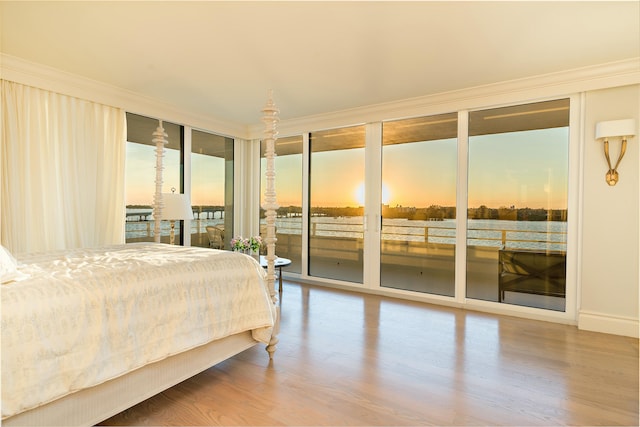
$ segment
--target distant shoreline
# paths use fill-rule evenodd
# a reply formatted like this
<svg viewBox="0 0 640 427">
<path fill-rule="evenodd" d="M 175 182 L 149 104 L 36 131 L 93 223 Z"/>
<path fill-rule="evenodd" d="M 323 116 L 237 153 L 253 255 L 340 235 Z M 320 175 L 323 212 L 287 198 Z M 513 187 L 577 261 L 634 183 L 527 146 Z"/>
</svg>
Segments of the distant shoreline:
<svg viewBox="0 0 640 427">
<path fill-rule="evenodd" d="M 506 207 L 492 208 L 483 205 L 466 209 L 468 219 L 487 219 L 521 221 L 559 221 L 563 222 L 567 220 L 567 209 L 525 208 Z M 382 205 L 382 215 L 384 219 L 401 218 L 413 220 L 432 220 L 455 219 L 457 211 L 455 207 L 433 206 L 422 208 L 397 206 L 393 207 Z M 364 207 L 312 207 L 309 214 L 313 217 L 321 216 L 330 217 L 358 217 L 364 215 Z M 225 210 L 225 206 L 207 205 L 198 205 L 193 207 L 194 214 L 201 219 L 222 218 Z M 152 219 L 153 207 L 142 205 L 127 205 L 127 217 L 140 216 L 148 216 L 147 220 Z M 277 211 L 277 217 L 302 217 L 302 208 L 298 206 L 280 207 Z"/>
<path fill-rule="evenodd" d="M 515 248 L 542 250 L 566 251 L 566 241 L 567 225 L 566 221 L 518 221 L 487 218 L 483 219 L 469 219 L 467 234 L 467 242 L 477 246 Z M 430 220 L 408 220 L 404 218 L 384 218 L 381 236 L 383 241 L 400 241 L 421 243 L 434 243 L 452 245 L 456 244 L 456 219 Z M 342 217 L 333 217 L 319 216 L 311 218 L 310 229 L 311 238 L 331 238 L 351 240 L 359 240 L 364 238 L 363 217 L 346 216 Z M 152 237 L 154 220 L 126 222 L 126 240 Z M 278 217 L 276 221 L 277 235 L 302 235 L 302 217 Z M 191 235 L 204 234 L 206 225 L 224 225 L 224 219 L 191 220 Z M 170 231 L 169 221 L 161 221 L 161 236 L 168 236 Z"/>
</svg>

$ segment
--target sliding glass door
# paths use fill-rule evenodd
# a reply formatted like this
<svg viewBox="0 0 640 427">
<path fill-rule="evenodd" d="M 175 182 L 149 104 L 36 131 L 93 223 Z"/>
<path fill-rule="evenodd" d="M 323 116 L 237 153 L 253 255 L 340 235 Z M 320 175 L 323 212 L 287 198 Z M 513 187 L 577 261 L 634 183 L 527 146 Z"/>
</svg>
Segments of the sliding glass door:
<svg viewBox="0 0 640 427">
<path fill-rule="evenodd" d="M 191 201 L 195 219 L 191 223 L 191 245 L 219 249 L 228 249 L 231 237 L 227 230 L 233 230 L 233 188 L 234 140 L 230 138 L 201 131 L 193 130 L 192 135 L 191 164 Z"/>
<path fill-rule="evenodd" d="M 303 136 L 293 136 L 293 137 L 277 138 L 275 145 L 275 151 L 277 155 L 275 159 L 276 181 L 275 180 L 277 198 L 279 207 L 276 219 L 276 256 L 290 259 L 293 263 L 286 268 L 287 272 L 302 273 L 302 231 L 303 223 L 302 219 L 303 171 Z M 262 207 L 264 203 L 264 189 L 266 185 L 266 161 L 265 156 L 266 144 L 262 141 L 261 148 L 261 202 Z M 260 234 L 264 238 L 266 233 L 265 210 L 260 209 Z"/>
<path fill-rule="evenodd" d="M 127 138 L 125 172 L 125 188 L 126 210 L 125 237 L 126 242 L 154 241 L 154 228 L 153 207 L 155 190 L 156 168 L 156 148 L 151 136 L 158 126 L 158 120 L 133 114 L 127 112 Z M 163 127 L 168 136 L 163 159 L 163 192 L 170 192 L 173 187 L 177 192 L 181 192 L 182 186 L 182 169 L 181 162 L 183 127 L 175 124 L 164 121 Z M 161 225 L 161 241 L 168 243 L 170 230 L 169 221 L 163 221 Z M 180 227 L 176 227 L 176 241 L 181 241 Z"/>
<path fill-rule="evenodd" d="M 569 99 L 471 112 L 469 116 L 469 140 L 467 238 L 467 283 L 466 296 L 470 298 L 561 311 L 565 311 L 568 184 L 569 123 Z"/>
<path fill-rule="evenodd" d="M 164 147 L 162 193 L 183 192 L 185 179 L 190 179 L 192 208 L 194 216 L 190 223 L 191 246 L 227 248 L 229 239 L 222 236 L 220 241 L 213 245 L 211 236 L 206 227 L 214 226 L 221 230 L 233 230 L 233 187 L 234 139 L 191 129 L 191 138 L 185 138 L 185 131 L 190 129 L 163 120 L 163 127 L 167 135 L 167 143 Z M 154 132 L 159 124 L 157 119 L 127 113 L 127 141 L 125 187 L 126 207 L 125 242 L 154 241 L 154 226 L 153 209 L 156 173 L 156 146 L 152 141 Z M 161 221 L 161 242 L 169 242 L 170 226 L 169 221 Z M 185 221 L 181 221 L 175 230 L 175 242 L 183 243 Z M 190 162 L 191 177 L 184 177 L 185 162 Z M 185 158 L 185 146 L 191 140 L 191 154 Z"/>
<path fill-rule="evenodd" d="M 455 256 L 457 141 L 457 113 L 402 120 L 383 123 L 382 150 L 382 224 L 380 248 L 380 286 L 449 296 L 455 295 Z"/>
<path fill-rule="evenodd" d="M 310 276 L 341 280 L 358 283 L 363 283 L 364 225 L 363 221 L 365 188 L 364 175 L 365 153 L 365 126 L 358 126 L 310 133 L 309 212 L 310 216 L 308 233 L 309 239 L 309 248 L 308 270 Z"/>
</svg>

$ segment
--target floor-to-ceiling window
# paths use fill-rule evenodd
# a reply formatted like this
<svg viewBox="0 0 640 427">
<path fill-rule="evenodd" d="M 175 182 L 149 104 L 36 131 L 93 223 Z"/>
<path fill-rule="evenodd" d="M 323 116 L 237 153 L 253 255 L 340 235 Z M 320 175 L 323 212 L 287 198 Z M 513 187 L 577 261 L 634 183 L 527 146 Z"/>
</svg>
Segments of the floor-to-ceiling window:
<svg viewBox="0 0 640 427">
<path fill-rule="evenodd" d="M 470 298 L 561 311 L 565 311 L 568 171 L 569 135 L 569 99 L 551 101 L 471 112 L 469 116 L 467 268 L 467 283 L 466 296 Z"/>
<path fill-rule="evenodd" d="M 222 136 L 193 129 L 192 134 L 191 163 L 191 202 L 194 214 L 194 219 L 191 223 L 191 245 L 219 249 L 228 249 L 232 233 L 226 232 L 233 229 L 233 187 L 234 143 L 232 138 Z"/>
<path fill-rule="evenodd" d="M 125 242 L 154 241 L 154 232 L 153 207 L 155 191 L 156 171 L 156 147 L 152 140 L 155 131 L 159 124 L 158 120 L 133 114 L 127 112 L 127 135 L 125 185 L 126 211 Z M 167 135 L 167 143 L 164 148 L 163 169 L 163 192 L 169 193 L 173 187 L 179 193 L 182 187 L 182 176 L 181 157 L 183 130 L 182 126 L 164 121 L 162 125 Z M 161 221 L 161 242 L 169 242 L 170 225 L 168 221 Z M 180 241 L 180 227 L 176 227 L 176 241 Z"/>
<path fill-rule="evenodd" d="M 275 163 L 276 178 L 275 182 L 278 207 L 276 222 L 276 256 L 291 259 L 292 264 L 285 269 L 289 272 L 302 273 L 302 196 L 303 136 L 293 136 L 276 139 L 275 150 L 276 154 Z M 261 188 L 264 189 L 266 185 L 266 161 L 265 156 L 266 144 L 262 141 L 261 148 Z M 260 213 L 260 234 L 264 239 L 266 232 L 265 211 L 261 208 Z M 264 191 L 261 191 L 261 207 L 264 202 Z"/>
<path fill-rule="evenodd" d="M 191 155 L 184 159 L 185 143 L 185 127 L 165 121 L 161 123 L 167 136 L 163 154 L 162 193 L 183 192 L 185 180 L 190 180 L 191 192 L 190 196 L 194 215 L 190 228 L 191 246 L 228 248 L 228 239 L 224 235 L 224 230 L 233 230 L 233 185 L 234 139 L 196 130 L 191 130 Z M 125 231 L 126 235 L 126 242 L 154 241 L 154 228 L 153 207 L 156 188 L 156 147 L 152 137 L 159 124 L 158 120 L 127 112 L 127 145 L 125 182 L 127 211 Z M 170 226 L 169 221 L 161 221 L 161 242 L 169 242 Z M 184 230 L 186 222 L 182 221 L 175 229 L 175 241 L 182 243 Z M 191 176 L 184 177 L 184 165 L 188 161 L 190 165 Z M 211 226 L 220 232 L 219 241 L 215 244 Z"/>
<path fill-rule="evenodd" d="M 380 286 L 449 296 L 455 296 L 455 239 L 457 155 L 457 113 L 401 120 L 383 123 L 382 152 L 382 221 L 380 256 Z"/>
<path fill-rule="evenodd" d="M 309 248 L 308 271 L 310 276 L 341 280 L 358 283 L 363 283 L 363 236 L 364 230 L 363 221 L 365 188 L 364 175 L 365 153 L 365 126 L 355 126 L 311 133 L 309 139 L 310 146 L 309 185 Z"/>
</svg>

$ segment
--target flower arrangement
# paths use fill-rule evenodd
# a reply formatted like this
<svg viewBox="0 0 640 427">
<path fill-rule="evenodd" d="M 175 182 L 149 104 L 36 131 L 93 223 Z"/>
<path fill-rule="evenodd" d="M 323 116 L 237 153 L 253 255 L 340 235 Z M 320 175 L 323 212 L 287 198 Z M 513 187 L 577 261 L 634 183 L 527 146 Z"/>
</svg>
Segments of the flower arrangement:
<svg viewBox="0 0 640 427">
<path fill-rule="evenodd" d="M 254 252 L 258 252 L 262 245 L 262 240 L 260 236 L 253 236 L 249 238 L 249 248 Z"/>
<path fill-rule="evenodd" d="M 244 238 L 241 236 L 236 236 L 231 241 L 231 249 L 234 251 L 246 252 L 247 251 L 258 252 L 262 245 L 262 240 L 260 236 L 253 236 L 248 238 Z"/>
<path fill-rule="evenodd" d="M 240 236 L 233 238 L 230 243 L 231 245 L 231 249 L 234 251 L 238 251 L 243 252 L 249 249 L 248 242 L 248 240 L 243 238 Z"/>
</svg>

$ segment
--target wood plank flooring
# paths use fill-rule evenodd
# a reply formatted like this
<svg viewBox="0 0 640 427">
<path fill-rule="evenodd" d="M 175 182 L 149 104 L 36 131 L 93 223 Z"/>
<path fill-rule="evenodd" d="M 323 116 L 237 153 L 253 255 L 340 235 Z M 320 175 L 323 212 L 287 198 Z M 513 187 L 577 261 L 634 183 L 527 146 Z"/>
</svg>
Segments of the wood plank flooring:
<svg viewBox="0 0 640 427">
<path fill-rule="evenodd" d="M 487 314 L 285 282 L 283 297 L 280 340 L 274 361 L 270 363 L 263 346 L 259 345 L 105 421 L 103 425 L 506 425 L 531 426 L 570 425 L 638 425 L 639 397 L 638 339 L 581 331 L 571 326 Z"/>
</svg>

